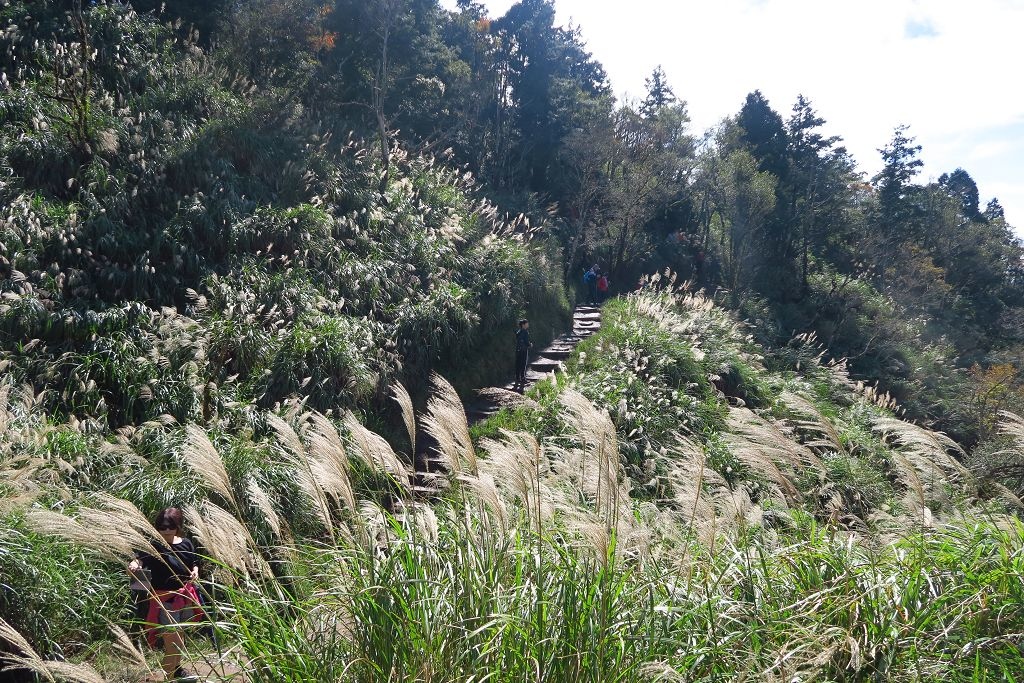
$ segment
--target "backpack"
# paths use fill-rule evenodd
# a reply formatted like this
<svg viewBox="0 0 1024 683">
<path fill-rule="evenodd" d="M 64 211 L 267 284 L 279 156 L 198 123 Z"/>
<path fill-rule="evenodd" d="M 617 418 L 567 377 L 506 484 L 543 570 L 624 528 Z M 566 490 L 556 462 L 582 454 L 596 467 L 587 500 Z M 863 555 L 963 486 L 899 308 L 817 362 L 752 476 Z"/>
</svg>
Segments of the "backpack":
<svg viewBox="0 0 1024 683">
<path fill-rule="evenodd" d="M 608 290 L 608 280 L 606 276 L 602 275 L 597 282 L 597 286 L 598 290 L 603 292 Z"/>
<path fill-rule="evenodd" d="M 589 284 L 595 279 L 596 275 L 592 270 L 589 270 L 584 273 L 583 280 L 584 284 Z"/>
</svg>

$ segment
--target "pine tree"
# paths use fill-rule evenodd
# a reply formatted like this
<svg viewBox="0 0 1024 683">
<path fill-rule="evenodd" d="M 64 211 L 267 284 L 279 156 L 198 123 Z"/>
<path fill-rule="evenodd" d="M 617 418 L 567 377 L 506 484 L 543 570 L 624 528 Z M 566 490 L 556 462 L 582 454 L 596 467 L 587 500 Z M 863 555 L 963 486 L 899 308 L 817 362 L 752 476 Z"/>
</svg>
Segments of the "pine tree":
<svg viewBox="0 0 1024 683">
<path fill-rule="evenodd" d="M 667 78 L 663 69 L 660 65 L 655 68 L 650 76 L 645 79 L 647 94 L 640 107 L 640 112 L 646 119 L 654 116 L 664 107 L 675 103 L 677 99 L 674 93 L 668 84 Z"/>
<path fill-rule="evenodd" d="M 958 168 L 952 173 L 942 174 L 938 180 L 939 185 L 945 189 L 951 197 L 959 201 L 963 215 L 966 220 L 977 220 L 981 218 L 979 207 L 979 193 L 977 185 L 971 176 L 963 168 Z"/>
</svg>

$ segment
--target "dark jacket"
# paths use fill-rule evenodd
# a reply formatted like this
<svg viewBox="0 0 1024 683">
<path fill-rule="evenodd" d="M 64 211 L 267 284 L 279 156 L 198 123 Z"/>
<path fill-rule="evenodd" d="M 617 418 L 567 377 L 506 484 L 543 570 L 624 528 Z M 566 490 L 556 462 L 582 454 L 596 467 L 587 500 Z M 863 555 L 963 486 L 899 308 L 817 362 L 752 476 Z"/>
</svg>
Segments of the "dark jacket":
<svg viewBox="0 0 1024 683">
<path fill-rule="evenodd" d="M 530 348 L 531 344 L 528 329 L 520 328 L 516 333 L 516 351 L 521 352 L 526 351 Z"/>
</svg>

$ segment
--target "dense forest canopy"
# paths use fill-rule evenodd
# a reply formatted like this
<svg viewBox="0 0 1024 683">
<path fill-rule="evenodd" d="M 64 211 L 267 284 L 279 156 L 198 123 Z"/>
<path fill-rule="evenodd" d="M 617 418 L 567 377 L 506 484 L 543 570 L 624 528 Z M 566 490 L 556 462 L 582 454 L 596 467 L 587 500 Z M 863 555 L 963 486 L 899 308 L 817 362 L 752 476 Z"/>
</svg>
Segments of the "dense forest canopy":
<svg viewBox="0 0 1024 683">
<path fill-rule="evenodd" d="M 1024 297 L 1022 250 L 996 198 L 986 202 L 966 169 L 952 169 L 934 182 L 920 183 L 921 150 L 905 126 L 879 145 L 884 168 L 873 178 L 864 177 L 838 137 L 827 136 L 810 100 L 801 96 L 784 117 L 757 90 L 749 95 L 737 113 L 707 133 L 690 129 L 685 102 L 660 67 L 654 67 L 642 102 L 616 102 L 602 66 L 588 53 L 577 29 L 559 27 L 550 0 L 523 0 L 495 19 L 479 3 L 463 2 L 452 12 L 432 0 L 187 2 L 79 3 L 44 0 L 5 7 L 5 198 L 12 208 L 8 224 L 62 224 L 55 234 L 21 250 L 25 227 L 5 236 L 7 286 L 47 293 L 49 309 L 104 309 L 129 302 L 178 307 L 228 260 L 242 261 L 237 238 L 224 239 L 223 230 L 249 223 L 245 240 L 258 253 L 266 222 L 294 220 L 340 222 L 344 213 L 387 198 L 389 182 L 405 154 L 432 155 L 469 174 L 503 215 L 531 221 L 530 235 L 573 282 L 584 263 L 601 262 L 619 288 L 628 288 L 642 273 L 668 267 L 706 287 L 723 289 L 770 345 L 785 344 L 793 335 L 813 331 L 832 357 L 849 359 L 854 374 L 891 392 L 917 420 L 948 430 L 969 445 L 980 439 L 993 416 L 984 396 L 989 369 L 1002 367 L 1014 377 L 1000 392 L 1009 401 L 1018 395 Z M 378 197 L 343 199 L 356 185 L 342 179 L 357 166 L 379 176 Z M 345 140 L 365 141 L 357 165 L 335 159 Z M 368 312 L 348 295 L 347 314 Z"/>
<path fill-rule="evenodd" d="M 275 590 L 314 610 L 327 556 L 372 598 L 379 540 L 410 525 L 435 529 L 429 543 L 414 543 L 381 585 L 427 586 L 412 575 L 430 565 L 459 576 L 473 559 L 436 550 L 438 517 L 423 500 L 424 432 L 439 446 L 453 480 L 438 508 L 445 547 L 486 547 L 495 582 L 535 581 L 498 596 L 514 609 L 532 590 L 566 609 L 579 603 L 568 588 L 593 579 L 593 595 L 630 594 L 629 621 L 600 627 L 645 630 L 658 651 L 601 651 L 600 669 L 632 659 L 623 680 L 639 680 L 688 641 L 659 641 L 668 627 L 641 604 L 648 589 L 696 610 L 697 598 L 643 573 L 697 566 L 711 601 L 764 593 L 791 607 L 790 596 L 770 592 L 775 571 L 814 591 L 833 581 L 799 569 L 804 558 L 822 556 L 869 585 L 878 571 L 899 585 L 963 571 L 957 552 L 991 551 L 993 574 L 960 576 L 962 585 L 1007 602 L 1019 556 L 1013 522 L 965 524 L 947 538 L 926 536 L 933 518 L 985 513 L 1024 496 L 1024 315 L 1024 248 L 1001 206 L 960 167 L 925 183 L 911 121 L 878 143 L 882 171 L 868 178 L 805 95 L 782 111 L 755 90 L 711 131 L 693 130 L 683 89 L 654 64 L 641 100 L 621 102 L 576 28 L 557 25 L 553 0 L 520 0 L 499 18 L 472 0 L 445 10 L 437 0 L 8 0 L 0 8 L 0 469 L 13 476 L 0 484 L 0 567 L 11 576 L 0 611 L 42 654 L 83 653 L 123 605 L 93 558 L 41 532 L 63 514 L 85 518 L 117 498 L 147 513 L 182 504 L 199 526 L 213 514 L 244 538 L 238 571 L 266 590 L 250 602 L 239 581 L 231 598 L 292 632 Z M 507 376 L 512 329 L 525 314 L 539 343 L 564 330 L 589 265 L 598 263 L 622 298 L 606 305 L 607 328 L 568 360 L 566 375 L 471 433 L 457 401 Z M 918 630 L 940 642 L 954 628 L 872 602 L 908 621 L 846 641 L 836 636 L 834 604 L 823 601 L 817 625 L 802 624 L 798 608 L 770 639 L 785 654 L 792 634 L 826 624 L 829 657 L 812 664 L 838 681 L 883 675 L 916 657 Z M 510 624 L 479 618 L 443 656 L 507 645 L 527 630 L 541 651 L 487 660 L 525 677 L 538 660 L 551 663 L 550 680 L 571 680 L 571 664 L 546 650 L 548 623 Z M 860 554 L 818 528 L 892 535 L 910 518 L 922 536 L 904 541 L 924 568 L 916 574 L 897 555 Z M 1006 653 L 1008 635 L 974 614 L 956 644 L 982 667 Z M 689 663 L 716 677 L 751 673 L 699 624 L 678 622 L 710 652 Z M 381 680 L 396 634 L 380 634 L 362 651 L 360 680 Z M 573 555 L 539 520 L 547 512 L 554 534 L 601 536 L 597 557 Z M 936 646 L 914 663 L 937 676 L 961 661 Z M 748 564 L 753 553 L 794 541 L 771 571 Z M 564 474 L 581 494 L 544 502 L 539 492 Z M 615 544 L 619 532 L 642 548 L 684 549 L 638 560 Z M 738 640 L 756 635 L 761 616 L 728 621 Z M 733 559 L 699 549 L 728 531 Z M 381 604 L 345 593 L 366 624 Z M 499 528 L 523 534 L 491 546 L 474 535 Z M 566 475 L 568 464 L 600 469 L 609 481 Z M 519 468 L 534 468 L 533 489 L 511 490 Z M 251 633 L 246 657 L 275 662 Z M 68 595 L 69 576 L 92 582 L 89 595 Z M 503 518 L 513 499 L 538 516 Z M 936 609 L 956 613 L 958 597 L 945 592 Z M 749 660 L 774 673 L 774 650 Z M 29 559 L 35 555 L 53 560 L 44 577 Z M 567 508 L 580 515 L 572 533 L 563 527 Z M 264 680 L 300 680 L 287 675 L 268 667 Z M 484 610 L 475 596 L 451 609 Z M 334 455 L 347 449 L 360 457 L 342 466 Z M 742 556 L 749 577 L 730 575 Z M 509 627 L 483 645 L 479 633 Z M 760 615 L 759 597 L 741 607 Z"/>
</svg>

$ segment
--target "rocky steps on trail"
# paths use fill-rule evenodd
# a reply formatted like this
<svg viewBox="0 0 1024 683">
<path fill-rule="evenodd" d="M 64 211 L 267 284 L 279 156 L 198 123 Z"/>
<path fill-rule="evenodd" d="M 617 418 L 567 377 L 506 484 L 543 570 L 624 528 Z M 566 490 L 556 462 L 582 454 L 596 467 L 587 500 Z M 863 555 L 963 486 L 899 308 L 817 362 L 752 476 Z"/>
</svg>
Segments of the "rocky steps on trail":
<svg viewBox="0 0 1024 683">
<path fill-rule="evenodd" d="M 502 406 L 500 397 L 504 392 L 519 391 L 523 393 L 538 381 L 548 378 L 562 369 L 563 363 L 582 340 L 598 331 L 601 325 L 601 308 L 589 306 L 577 306 L 573 313 L 572 330 L 554 339 L 549 346 L 531 356 L 526 375 L 526 386 L 520 387 L 511 382 L 501 387 L 492 387 L 479 390 L 477 398 L 464 407 L 470 424 L 474 424 L 490 417 L 499 411 Z"/>
</svg>

